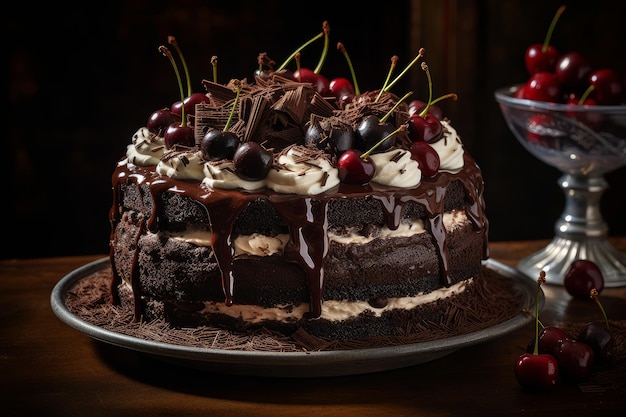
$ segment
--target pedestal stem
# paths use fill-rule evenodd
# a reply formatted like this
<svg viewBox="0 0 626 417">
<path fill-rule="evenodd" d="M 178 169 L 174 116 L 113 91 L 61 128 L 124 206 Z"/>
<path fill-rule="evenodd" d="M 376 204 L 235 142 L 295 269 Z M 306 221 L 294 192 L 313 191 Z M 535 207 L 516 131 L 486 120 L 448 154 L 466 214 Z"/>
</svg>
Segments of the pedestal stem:
<svg viewBox="0 0 626 417">
<path fill-rule="evenodd" d="M 602 175 L 591 176 L 564 174 L 559 180 L 559 184 L 565 194 L 565 207 L 560 218 L 555 222 L 555 236 L 548 246 L 528 257 L 521 260 L 517 268 L 535 280 L 541 270 L 545 271 L 547 276 L 547 284 L 562 285 L 564 275 L 571 262 L 577 259 L 587 259 L 596 263 L 602 270 L 606 287 L 626 286 L 626 254 L 617 251 L 608 240 L 608 227 L 603 218 L 600 209 L 600 200 L 608 185 Z"/>
</svg>

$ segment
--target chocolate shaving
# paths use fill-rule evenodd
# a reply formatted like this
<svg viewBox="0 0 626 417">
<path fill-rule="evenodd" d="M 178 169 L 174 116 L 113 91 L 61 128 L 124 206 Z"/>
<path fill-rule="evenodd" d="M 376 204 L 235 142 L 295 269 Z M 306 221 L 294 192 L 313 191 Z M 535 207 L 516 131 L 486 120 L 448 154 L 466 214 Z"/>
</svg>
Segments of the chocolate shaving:
<svg viewBox="0 0 626 417">
<path fill-rule="evenodd" d="M 438 301 L 444 313 L 442 322 L 436 323 L 422 320 L 414 322 L 392 335 L 353 340 L 329 340 L 311 335 L 302 328 L 290 335 L 283 334 L 262 328 L 245 334 L 207 326 L 188 328 L 174 328 L 161 319 L 149 322 L 133 322 L 132 295 L 121 293 L 121 297 L 127 300 L 116 306 L 111 303 L 110 283 L 112 271 L 108 268 L 82 278 L 67 293 L 66 305 L 68 310 L 86 322 L 105 329 L 143 339 L 185 346 L 229 350 L 284 352 L 345 350 L 395 346 L 435 340 L 468 333 L 487 328 L 511 318 L 521 312 L 519 296 L 513 290 L 513 280 L 499 275 L 494 271 L 485 268 L 481 276 L 474 281 L 459 298 Z M 626 324 L 610 324 L 626 335 Z M 621 358 L 625 355 L 622 338 Z"/>
</svg>

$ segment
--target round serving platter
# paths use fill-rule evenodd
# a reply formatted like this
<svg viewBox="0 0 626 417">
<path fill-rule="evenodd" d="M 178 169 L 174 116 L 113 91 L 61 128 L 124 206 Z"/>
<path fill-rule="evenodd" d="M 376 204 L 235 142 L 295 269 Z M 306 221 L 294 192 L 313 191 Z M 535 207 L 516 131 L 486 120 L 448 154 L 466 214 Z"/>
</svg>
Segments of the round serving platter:
<svg viewBox="0 0 626 417">
<path fill-rule="evenodd" d="M 168 362 L 214 372 L 254 376 L 289 377 L 319 377 L 364 374 L 407 367 L 431 361 L 450 354 L 462 348 L 492 340 L 524 326 L 534 319 L 522 312 L 510 319 L 493 326 L 469 333 L 438 340 L 388 347 L 347 350 L 299 352 L 270 352 L 215 349 L 186 346 L 145 339 L 115 332 L 87 322 L 68 310 L 66 303 L 67 292 L 79 281 L 97 272 L 110 267 L 109 258 L 104 258 L 79 267 L 62 278 L 51 292 L 51 304 L 54 314 L 64 323 L 96 340 L 148 354 Z M 522 308 L 533 309 L 535 302 L 536 282 L 511 267 L 490 259 L 485 262 L 485 266 L 503 276 L 513 279 L 515 288 L 520 294 Z M 541 291 L 540 308 L 544 305 L 544 295 Z"/>
</svg>

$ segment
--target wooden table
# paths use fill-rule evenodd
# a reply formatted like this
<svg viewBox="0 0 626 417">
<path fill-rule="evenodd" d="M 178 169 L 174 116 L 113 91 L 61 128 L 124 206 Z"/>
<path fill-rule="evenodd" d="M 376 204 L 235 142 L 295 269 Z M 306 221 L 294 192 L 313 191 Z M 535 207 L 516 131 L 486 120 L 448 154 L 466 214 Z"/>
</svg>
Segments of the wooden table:
<svg viewBox="0 0 626 417">
<path fill-rule="evenodd" d="M 325 378 L 277 378 L 224 375 L 178 366 L 144 354 L 96 341 L 59 321 L 50 308 L 50 295 L 54 286 L 64 275 L 102 255 L 43 259 L 0 261 L 0 415 L 56 416 L 192 416 L 349 416 L 457 416 L 480 415 L 516 416 L 585 416 L 626 415 L 626 368 L 624 364 L 611 374 L 614 382 L 582 385 L 561 384 L 551 393 L 529 393 L 522 390 L 514 377 L 513 364 L 533 335 L 534 326 L 527 326 L 494 340 L 462 349 L 442 358 L 416 366 L 371 374 Z M 541 316 L 544 323 L 599 320 L 599 310 L 593 302 L 574 300 L 560 287 L 546 285 L 546 305 Z M 519 259 L 546 245 L 546 241 L 500 242 L 491 244 L 491 256 L 513 267 Z M 606 289 L 600 296 L 611 320 L 626 320 L 626 287 Z M 612 241 L 619 249 L 626 250 L 626 238 L 617 238 Z"/>
</svg>

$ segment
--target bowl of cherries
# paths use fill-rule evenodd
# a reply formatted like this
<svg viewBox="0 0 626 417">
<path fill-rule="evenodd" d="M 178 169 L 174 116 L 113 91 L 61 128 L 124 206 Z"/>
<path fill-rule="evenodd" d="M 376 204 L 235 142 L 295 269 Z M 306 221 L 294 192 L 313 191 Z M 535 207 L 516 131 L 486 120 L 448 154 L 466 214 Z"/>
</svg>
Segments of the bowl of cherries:
<svg viewBox="0 0 626 417">
<path fill-rule="evenodd" d="M 518 269 L 530 276 L 536 276 L 542 270 L 557 278 L 551 283 L 561 285 L 569 263 L 582 255 L 599 265 L 604 275 L 606 287 L 626 286 L 626 255 L 615 250 L 608 240 L 609 226 L 604 222 L 600 209 L 600 200 L 608 185 L 603 175 L 626 166 L 626 78 L 616 68 L 596 67 L 579 51 L 559 52 L 550 42 L 553 29 L 566 7 L 562 6 L 554 16 L 545 40 L 542 44 L 532 44 L 526 50 L 524 61 L 529 78 L 524 82 L 495 90 L 495 98 L 510 130 L 525 149 L 541 161 L 561 171 L 562 175 L 558 182 L 565 195 L 565 209 L 555 224 L 555 236 L 547 247 L 519 262 Z"/>
</svg>

